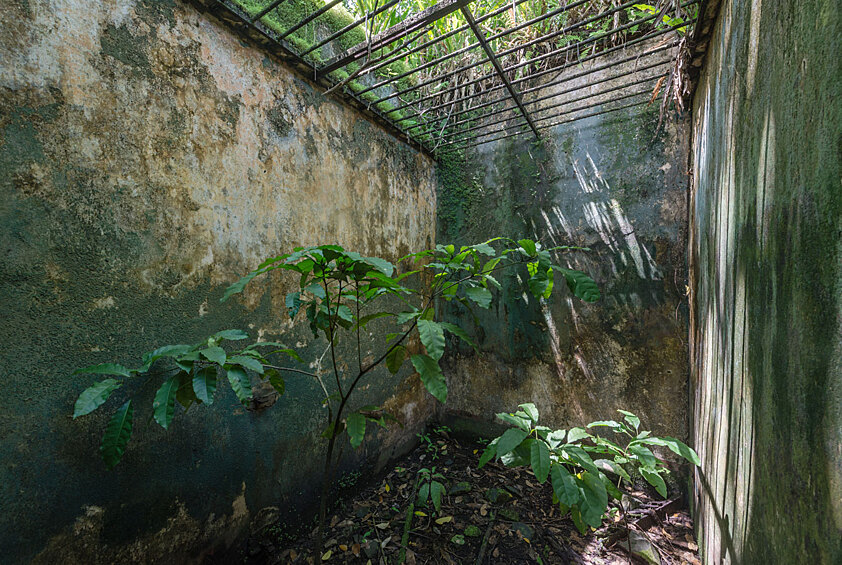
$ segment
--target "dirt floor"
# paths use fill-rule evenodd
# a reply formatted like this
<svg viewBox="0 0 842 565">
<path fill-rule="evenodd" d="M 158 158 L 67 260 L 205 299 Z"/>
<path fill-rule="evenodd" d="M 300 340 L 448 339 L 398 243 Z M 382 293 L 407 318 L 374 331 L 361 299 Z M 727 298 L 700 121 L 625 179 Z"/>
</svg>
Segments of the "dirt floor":
<svg viewBox="0 0 842 565">
<path fill-rule="evenodd" d="M 456 441 L 445 427 L 422 437 L 421 445 L 401 461 L 379 482 L 360 489 L 353 498 L 345 498 L 329 516 L 322 564 L 398 565 L 403 555 L 407 565 L 436 564 L 544 564 L 689 563 L 699 564 L 691 521 L 680 500 L 660 500 L 655 493 L 633 491 L 626 515 L 617 507 L 602 528 L 582 536 L 570 520 L 561 516 L 558 508 L 552 504 L 552 489 L 548 482 L 541 486 L 528 468 L 510 469 L 494 461 L 478 471 L 477 466 L 484 445 Z M 315 563 L 312 553 L 312 535 L 287 543 L 271 536 L 271 529 L 248 542 L 246 561 L 250 563 Z M 418 469 L 434 467 L 444 475 L 447 490 L 438 513 L 430 506 L 409 505 L 416 499 Z"/>
</svg>

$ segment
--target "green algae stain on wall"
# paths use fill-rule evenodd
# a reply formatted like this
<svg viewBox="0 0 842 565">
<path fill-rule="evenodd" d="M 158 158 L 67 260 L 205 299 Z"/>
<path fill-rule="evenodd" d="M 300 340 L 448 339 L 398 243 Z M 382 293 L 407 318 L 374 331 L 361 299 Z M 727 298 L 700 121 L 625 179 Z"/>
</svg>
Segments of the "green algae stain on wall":
<svg viewBox="0 0 842 565">
<path fill-rule="evenodd" d="M 494 236 L 531 237 L 548 246 L 569 245 L 590 247 L 591 251 L 559 254 L 560 263 L 590 272 L 600 285 L 604 298 L 593 306 L 569 298 L 563 282 L 545 304 L 529 301 L 517 291 L 519 283 L 513 275 L 501 274 L 503 300 L 490 311 L 477 310 L 478 325 L 474 326 L 473 316 L 457 305 L 449 307 L 445 316 L 456 316 L 473 330 L 482 343 L 483 354 L 475 356 L 467 348 L 447 359 L 450 394 L 447 412 L 490 420 L 496 412 L 513 409 L 519 402 L 534 401 L 557 425 L 571 425 L 609 417 L 617 407 L 632 410 L 661 433 L 687 437 L 687 379 L 686 308 L 684 304 L 688 121 L 669 118 L 665 130 L 657 132 L 658 111 L 624 112 L 550 129 L 541 143 L 527 137 L 481 145 L 462 160 L 439 164 L 438 235 L 439 242 L 474 243 Z"/>
<path fill-rule="evenodd" d="M 307 511 L 312 501 L 311 479 L 319 474 L 320 391 L 314 382 L 289 379 L 287 395 L 266 411 L 243 410 L 229 390 L 212 407 L 179 416 L 169 432 L 139 420 L 125 460 L 115 471 L 106 473 L 96 451 L 109 409 L 72 422 L 73 401 L 92 379 L 68 376 L 79 366 L 109 361 L 135 366 L 140 353 L 166 343 L 192 342 L 221 329 L 242 328 L 257 336 L 302 347 L 304 358 L 319 358 L 326 345 L 281 317 L 284 293 L 295 281 L 280 278 L 260 283 L 239 300 L 218 304 L 225 286 L 267 257 L 299 245 L 331 242 L 391 260 L 434 243 L 435 182 L 430 161 L 347 108 L 328 100 L 278 65 L 264 65 L 265 56 L 240 44 L 227 30 L 182 3 L 149 1 L 126 3 L 67 2 L 47 14 L 13 1 L 13 17 L 0 30 L 0 235 L 0 309 L 5 313 L 0 323 L 0 377 L 6 385 L 0 403 L 0 502 L 0 549 L 4 562 L 112 563 L 156 560 L 181 562 L 232 542 L 265 507 L 278 516 Z M 366 403 L 386 402 L 408 427 L 384 432 L 342 462 L 347 468 L 374 467 L 400 451 L 432 409 L 428 398 L 407 372 L 396 378 L 378 374 L 363 395 Z M 133 384 L 145 404 L 151 402 L 156 382 Z"/>
<path fill-rule="evenodd" d="M 702 465 L 696 478 L 696 522 L 701 550 L 709 563 L 839 563 L 842 559 L 842 289 L 840 285 L 842 221 L 842 110 L 838 102 L 842 94 L 842 19 L 834 2 L 817 0 L 804 3 L 754 3 L 723 2 L 694 103 L 694 187 L 692 211 L 693 315 L 694 434 Z"/>
</svg>

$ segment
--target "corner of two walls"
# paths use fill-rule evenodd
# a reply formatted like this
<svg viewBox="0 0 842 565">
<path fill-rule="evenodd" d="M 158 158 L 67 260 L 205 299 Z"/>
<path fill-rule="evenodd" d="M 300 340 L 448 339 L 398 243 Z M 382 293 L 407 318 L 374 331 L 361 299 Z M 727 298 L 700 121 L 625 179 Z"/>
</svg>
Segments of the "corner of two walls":
<svg viewBox="0 0 842 565">
<path fill-rule="evenodd" d="M 693 158 L 695 171 L 691 210 L 693 294 L 692 375 L 695 445 L 703 462 L 696 475 L 695 512 L 700 547 L 706 563 L 842 563 L 842 223 L 842 21 L 838 3 L 830 0 L 725 2 L 721 7 L 695 97 Z"/>
<path fill-rule="evenodd" d="M 232 540 L 251 524 L 307 508 L 314 494 L 323 455 L 318 435 L 325 423 L 318 384 L 288 377 L 287 392 L 267 411 L 244 410 L 227 388 L 212 406 L 178 413 L 168 432 L 148 418 L 156 381 L 126 385 L 140 396 L 134 434 L 122 464 L 106 473 L 97 449 L 105 423 L 120 401 L 122 390 L 97 413 L 72 421 L 74 398 L 96 378 L 70 375 L 77 367 L 110 361 L 137 367 L 141 353 L 169 343 L 192 343 L 224 328 L 246 328 L 255 339 L 278 340 L 303 349 L 305 359 L 320 359 L 326 348 L 303 324 L 291 324 L 285 316 L 284 296 L 298 281 L 280 276 L 257 284 L 240 299 L 218 303 L 225 287 L 263 260 L 297 246 L 331 243 L 392 260 L 435 243 L 435 176 L 431 160 L 402 144 L 342 104 L 325 98 L 309 85 L 184 2 L 14 0 L 6 4 L 0 31 L 0 242 L 0 340 L 5 345 L 0 353 L 0 502 L 0 561 L 48 563 L 185 562 Z M 358 398 L 364 404 L 386 402 L 408 427 L 374 434 L 361 451 L 346 454 L 346 467 L 379 466 L 406 447 L 434 409 L 430 399 L 407 369 L 397 377 L 378 373 Z M 375 352 L 380 344 L 372 338 L 365 346 Z"/>
<path fill-rule="evenodd" d="M 539 144 L 530 136 L 493 142 L 468 151 L 466 160 L 445 159 L 439 164 L 438 243 L 471 244 L 497 236 L 538 239 L 545 247 L 566 245 L 590 247 L 591 251 L 557 254 L 559 263 L 588 272 L 600 286 L 602 299 L 591 305 L 572 297 L 561 278 L 551 298 L 542 304 L 516 290 L 521 287 L 513 274 L 501 273 L 502 293 L 489 312 L 476 308 L 477 322 L 459 304 L 447 305 L 445 314 L 470 327 L 482 350 L 478 355 L 463 346 L 445 360 L 450 398 L 443 408 L 450 424 L 487 430 L 496 413 L 514 411 L 519 403 L 534 401 L 547 424 L 565 427 L 617 416 L 617 408 L 637 412 L 648 430 L 685 439 L 688 435 L 686 257 L 689 134 L 689 119 L 666 116 L 660 130 L 658 103 L 592 117 L 542 130 L 545 142 Z M 559 99 L 550 99 L 533 108 L 533 118 L 551 116 L 559 110 L 537 110 Z M 631 61 L 607 72 L 620 73 L 639 63 Z M 549 85 L 531 96 L 543 96 L 561 88 Z M 617 84 L 609 82 L 590 88 L 596 93 Z M 604 70 L 578 81 L 603 79 Z"/>
</svg>

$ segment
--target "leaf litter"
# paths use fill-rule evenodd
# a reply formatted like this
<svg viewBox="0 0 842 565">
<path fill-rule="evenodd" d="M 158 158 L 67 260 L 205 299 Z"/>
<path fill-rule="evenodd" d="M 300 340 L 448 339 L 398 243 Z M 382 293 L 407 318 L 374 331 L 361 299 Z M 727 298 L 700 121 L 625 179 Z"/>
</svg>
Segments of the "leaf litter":
<svg viewBox="0 0 842 565">
<path fill-rule="evenodd" d="M 247 564 L 300 564 L 423 565 L 536 565 L 602 565 L 635 563 L 700 564 L 691 519 L 680 499 L 664 501 L 645 490 L 632 492 L 633 502 L 617 508 L 601 527 L 582 537 L 568 517 L 562 517 L 558 507 L 553 505 L 550 482 L 541 485 L 528 468 L 507 468 L 494 460 L 478 471 L 477 465 L 484 446 L 477 443 L 461 442 L 442 428 L 433 436 L 435 449 L 424 443 L 393 465 L 389 472 L 367 485 L 357 484 L 354 497 L 340 500 L 327 521 L 324 552 L 318 559 L 312 553 L 314 533 L 291 542 L 274 539 L 265 532 L 248 540 L 241 552 Z M 431 504 L 419 505 L 417 499 L 418 470 L 434 466 L 444 477 L 447 490 L 438 513 Z"/>
</svg>

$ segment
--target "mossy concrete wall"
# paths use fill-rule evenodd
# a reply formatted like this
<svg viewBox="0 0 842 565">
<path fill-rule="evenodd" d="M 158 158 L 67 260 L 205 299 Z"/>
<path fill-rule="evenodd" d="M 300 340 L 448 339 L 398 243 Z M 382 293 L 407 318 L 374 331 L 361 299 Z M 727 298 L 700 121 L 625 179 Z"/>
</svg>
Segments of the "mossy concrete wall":
<svg viewBox="0 0 842 565">
<path fill-rule="evenodd" d="M 750 2 L 726 1 L 722 4 L 694 102 L 692 238 L 694 439 L 703 462 L 696 481 L 696 524 L 705 563 L 842 563 L 842 168 L 842 21 L 838 3 L 831 0 L 783 1 L 754 0 Z"/>
<path fill-rule="evenodd" d="M 569 245 L 590 247 L 591 251 L 556 255 L 558 263 L 587 271 L 599 283 L 603 299 L 590 305 L 572 297 L 561 279 L 545 305 L 525 296 L 513 275 L 501 273 L 502 295 L 489 312 L 476 309 L 480 326 L 475 326 L 469 313 L 454 307 L 448 313 L 474 329 L 482 348 L 479 356 L 464 348 L 446 359 L 450 395 L 445 409 L 449 414 L 479 418 L 484 428 L 497 412 L 514 410 L 519 403 L 534 401 L 549 424 L 574 425 L 617 416 L 616 408 L 638 412 L 647 428 L 679 437 L 687 437 L 687 327 L 685 251 L 689 120 L 667 116 L 660 131 L 657 104 L 587 118 L 543 130 L 543 145 L 530 136 L 484 144 L 468 151 L 465 163 L 455 158 L 440 166 L 441 184 L 438 203 L 438 242 L 475 243 L 494 236 L 539 239 L 544 246 Z M 535 98 L 607 77 L 602 70 L 582 78 L 534 92 Z M 536 119 L 584 105 L 580 102 L 542 112 L 532 109 Z M 610 80 L 584 91 L 594 94 L 618 84 Z M 608 76 L 631 69 L 623 63 Z M 540 105 L 557 104 L 564 94 Z M 602 66 L 610 56 L 594 61 Z M 579 65 L 566 73 L 581 73 Z"/>
<path fill-rule="evenodd" d="M 245 411 L 227 389 L 212 406 L 177 414 L 169 432 L 139 416 L 124 462 L 107 473 L 96 451 L 105 421 L 120 400 L 112 399 L 100 412 L 73 422 L 70 417 L 77 394 L 95 379 L 69 375 L 78 367 L 110 360 L 137 367 L 140 353 L 162 344 L 192 342 L 221 329 L 242 328 L 259 337 L 299 347 L 306 359 L 322 357 L 326 347 L 304 328 L 285 322 L 283 296 L 295 281 L 279 278 L 271 288 L 264 280 L 241 298 L 220 305 L 223 288 L 265 258 L 300 245 L 328 243 L 391 259 L 434 244 L 435 179 L 431 162 L 344 106 L 324 98 L 308 85 L 183 2 L 156 0 L 88 2 L 76 0 L 15 0 L 4 3 L 0 35 L 0 343 L 0 557 L 2 563 L 35 562 L 49 563 L 186 562 L 228 543 L 251 523 L 306 510 L 320 473 L 322 445 L 318 435 L 326 420 L 316 383 L 289 377 L 286 395 L 266 411 Z M 358 400 L 362 403 L 386 402 L 408 427 L 380 433 L 358 452 L 345 451 L 347 468 L 382 462 L 404 445 L 430 413 L 429 397 L 406 372 L 397 378 L 381 372 L 374 375 Z M 133 385 L 147 406 L 157 385 L 154 380 Z"/>
</svg>

